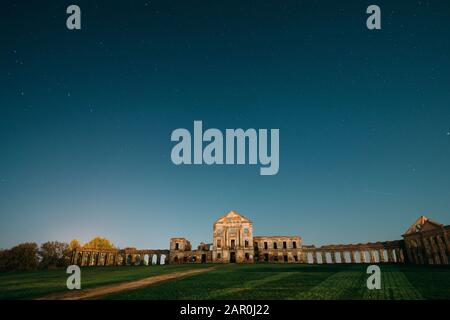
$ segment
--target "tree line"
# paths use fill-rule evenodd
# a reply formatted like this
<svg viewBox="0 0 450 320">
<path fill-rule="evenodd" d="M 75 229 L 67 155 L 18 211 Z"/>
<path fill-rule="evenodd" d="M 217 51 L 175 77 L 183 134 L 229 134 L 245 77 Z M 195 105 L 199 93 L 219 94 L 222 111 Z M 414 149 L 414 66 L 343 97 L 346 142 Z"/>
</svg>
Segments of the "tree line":
<svg viewBox="0 0 450 320">
<path fill-rule="evenodd" d="M 68 266 L 70 263 L 72 252 L 77 249 L 114 249 L 116 248 L 110 240 L 102 237 L 96 237 L 81 246 L 79 241 L 75 239 L 69 243 L 54 241 L 49 241 L 39 245 L 33 242 L 28 242 L 19 244 L 9 249 L 0 249 L 0 271 L 30 271 L 40 269 L 49 269 Z"/>
</svg>

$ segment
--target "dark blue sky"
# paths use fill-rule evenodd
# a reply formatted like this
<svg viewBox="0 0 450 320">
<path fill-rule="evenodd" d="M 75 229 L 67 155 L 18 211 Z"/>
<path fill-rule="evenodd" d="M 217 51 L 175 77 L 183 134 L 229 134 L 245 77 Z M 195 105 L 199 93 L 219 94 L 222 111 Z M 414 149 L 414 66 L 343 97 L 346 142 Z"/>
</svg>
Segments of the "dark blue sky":
<svg viewBox="0 0 450 320">
<path fill-rule="evenodd" d="M 301 235 L 305 244 L 346 243 L 397 239 L 422 213 L 442 223 L 450 224 L 450 36 L 450 5 L 448 1 L 228 1 L 109 1 L 1 1 L 2 41 L 0 55 L 0 247 L 8 247 L 23 241 L 69 240 L 75 238 L 85 241 L 96 235 L 106 236 L 119 246 L 167 248 L 170 236 L 185 236 L 196 245 L 200 241 L 211 241 L 213 221 L 233 208 L 253 220 L 256 235 Z M 174 166 L 170 159 L 172 130 L 184 127 L 192 130 L 193 120 L 202 120 L 205 128 L 280 128 L 280 170 L 277 176 L 260 176 L 256 166 Z M 82 9 L 82 31 L 68 31 L 65 26 L 67 5 L 77 3 Z M 376 3 L 382 9 L 382 31 L 368 31 L 365 26 L 367 5 Z"/>
</svg>

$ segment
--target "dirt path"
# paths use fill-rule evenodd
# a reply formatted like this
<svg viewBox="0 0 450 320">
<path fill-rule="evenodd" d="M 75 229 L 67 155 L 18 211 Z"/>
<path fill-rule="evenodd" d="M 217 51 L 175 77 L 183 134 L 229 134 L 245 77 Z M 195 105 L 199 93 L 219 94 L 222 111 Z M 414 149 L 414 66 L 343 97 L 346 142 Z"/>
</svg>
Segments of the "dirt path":
<svg viewBox="0 0 450 320">
<path fill-rule="evenodd" d="M 189 276 L 214 270 L 217 267 L 211 267 L 207 268 L 176 272 L 154 276 L 138 280 L 130 281 L 108 285 L 82 290 L 75 290 L 67 292 L 48 295 L 37 299 L 38 300 L 75 300 L 95 298 L 98 297 L 126 290 L 131 290 L 139 288 L 164 281 L 176 279 L 182 277 Z"/>
</svg>

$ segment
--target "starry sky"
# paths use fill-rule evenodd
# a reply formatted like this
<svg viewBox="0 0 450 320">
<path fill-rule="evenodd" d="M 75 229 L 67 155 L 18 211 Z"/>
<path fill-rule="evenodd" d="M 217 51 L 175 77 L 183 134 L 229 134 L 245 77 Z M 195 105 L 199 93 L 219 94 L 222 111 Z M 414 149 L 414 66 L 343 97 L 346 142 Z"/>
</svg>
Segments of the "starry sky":
<svg viewBox="0 0 450 320">
<path fill-rule="evenodd" d="M 185 236 L 194 244 L 211 241 L 213 221 L 233 209 L 253 220 L 255 235 L 301 235 L 304 244 L 352 243 L 397 239 L 422 214 L 444 224 L 450 224 L 450 4 L 449 0 L 420 1 L 289 1 L 186 0 L 122 1 L 5 1 L 1 1 L 0 100 L 0 247 L 6 248 L 25 241 L 69 240 L 76 238 L 84 242 L 97 235 L 108 237 L 119 247 L 167 248 L 170 236 Z M 258 166 L 175 166 L 170 159 L 172 131 L 177 128 L 192 128 L 194 120 L 202 120 L 205 128 L 280 128 L 280 172 L 274 176 L 260 176 Z M 75 2 L 82 10 L 82 31 L 69 31 L 66 27 L 66 7 Z M 375 3 L 381 7 L 382 30 L 370 31 L 366 28 L 366 6 Z"/>
</svg>

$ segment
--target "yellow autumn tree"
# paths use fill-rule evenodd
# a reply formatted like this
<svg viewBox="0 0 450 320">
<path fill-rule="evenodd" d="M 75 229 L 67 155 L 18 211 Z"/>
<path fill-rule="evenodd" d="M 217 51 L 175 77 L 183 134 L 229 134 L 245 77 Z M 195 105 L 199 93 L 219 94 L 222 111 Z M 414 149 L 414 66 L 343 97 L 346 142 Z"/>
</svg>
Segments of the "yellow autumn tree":
<svg viewBox="0 0 450 320">
<path fill-rule="evenodd" d="M 90 249 L 114 249 L 115 247 L 111 241 L 105 238 L 101 237 L 96 237 L 94 238 L 85 244 L 84 244 L 83 248 Z"/>
<path fill-rule="evenodd" d="M 80 243 L 77 239 L 73 239 L 73 241 L 72 239 L 69 245 L 70 250 L 73 250 L 71 251 L 81 248 L 81 244 Z"/>
</svg>

